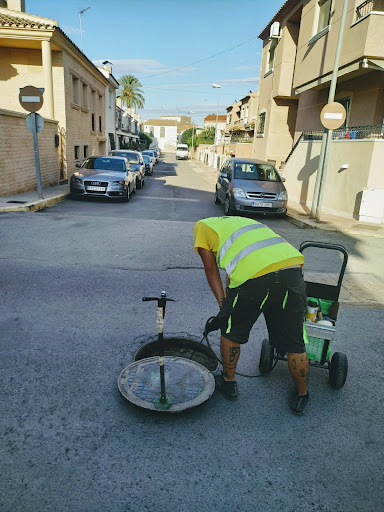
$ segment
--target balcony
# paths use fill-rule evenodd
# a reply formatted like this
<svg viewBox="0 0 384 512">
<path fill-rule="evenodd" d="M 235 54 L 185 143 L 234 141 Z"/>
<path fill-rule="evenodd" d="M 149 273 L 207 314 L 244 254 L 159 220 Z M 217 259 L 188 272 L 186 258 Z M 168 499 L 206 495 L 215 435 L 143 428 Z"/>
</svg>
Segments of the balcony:
<svg viewBox="0 0 384 512">
<path fill-rule="evenodd" d="M 358 126 L 350 127 L 342 129 L 333 130 L 332 135 L 332 140 L 351 140 L 374 139 L 384 139 L 384 127 L 381 125 L 368 125 L 364 126 Z M 308 141 L 322 140 L 323 131 L 313 131 L 309 132 L 304 132 L 301 140 Z"/>
<path fill-rule="evenodd" d="M 384 0 L 366 0 L 356 8 L 356 10 L 357 20 L 358 20 L 372 12 L 384 12 Z"/>
</svg>

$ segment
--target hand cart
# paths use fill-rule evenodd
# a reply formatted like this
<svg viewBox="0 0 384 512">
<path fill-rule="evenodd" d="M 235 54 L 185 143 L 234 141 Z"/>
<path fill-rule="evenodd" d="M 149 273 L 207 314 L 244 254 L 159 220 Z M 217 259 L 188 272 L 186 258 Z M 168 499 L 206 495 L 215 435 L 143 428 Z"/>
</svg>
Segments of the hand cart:
<svg viewBox="0 0 384 512">
<path fill-rule="evenodd" d="M 347 250 L 341 245 L 322 242 L 305 241 L 300 246 L 299 250 L 303 253 L 305 249 L 312 247 L 337 251 L 343 253 L 343 259 L 337 285 L 332 285 L 314 282 L 306 281 L 307 293 L 308 300 L 313 299 L 318 305 L 324 320 L 333 325 L 324 325 L 315 323 L 307 319 L 305 323 L 307 338 L 306 349 L 310 366 L 329 369 L 329 385 L 336 390 L 342 388 L 347 378 L 348 366 L 347 356 L 343 353 L 337 351 L 331 356 L 331 342 L 334 338 L 339 305 L 339 295 L 348 259 Z M 260 373 L 267 374 L 272 370 L 279 360 L 287 361 L 286 354 L 278 352 L 271 344 L 267 338 L 262 343 L 259 366 Z"/>
</svg>

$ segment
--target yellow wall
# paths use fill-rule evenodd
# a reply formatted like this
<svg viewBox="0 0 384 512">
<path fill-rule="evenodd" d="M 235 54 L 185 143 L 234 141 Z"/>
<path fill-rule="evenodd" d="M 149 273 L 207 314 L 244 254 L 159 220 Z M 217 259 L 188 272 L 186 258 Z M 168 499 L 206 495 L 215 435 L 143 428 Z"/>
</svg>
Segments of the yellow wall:
<svg viewBox="0 0 384 512">
<path fill-rule="evenodd" d="M 34 154 L 33 137 L 31 132 L 27 130 L 25 123 L 26 114 L 4 110 L 0 109 L 0 196 L 12 195 L 37 189 Z M 57 134 L 57 121 L 45 120 L 44 128 L 38 135 L 38 140 L 42 183 L 43 187 L 59 184 L 59 159 L 58 150 L 55 146 L 55 134 Z"/>
<path fill-rule="evenodd" d="M 384 152 L 384 140 L 364 140 L 332 141 L 330 151 L 323 202 L 323 211 L 351 218 L 356 217 L 359 211 L 362 191 L 365 187 L 374 188 L 384 188 L 383 170 Z M 290 201 L 297 202 L 310 209 L 311 205 L 319 158 L 321 142 L 310 141 L 312 142 L 300 142 L 281 173 L 287 179 L 285 183 Z M 348 169 L 341 168 L 344 164 L 348 164 Z"/>
</svg>

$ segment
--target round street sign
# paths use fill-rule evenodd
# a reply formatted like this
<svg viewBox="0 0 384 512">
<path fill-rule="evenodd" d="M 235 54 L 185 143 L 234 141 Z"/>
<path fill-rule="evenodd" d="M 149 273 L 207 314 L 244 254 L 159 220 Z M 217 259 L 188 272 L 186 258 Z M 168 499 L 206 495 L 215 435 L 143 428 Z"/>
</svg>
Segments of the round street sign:
<svg viewBox="0 0 384 512">
<path fill-rule="evenodd" d="M 20 88 L 19 99 L 20 104 L 23 108 L 29 112 L 33 113 L 38 111 L 42 107 L 43 103 L 43 95 L 41 91 L 37 88 L 32 86 L 27 86 L 23 88 Z"/>
<path fill-rule="evenodd" d="M 341 103 L 335 102 L 331 102 L 324 106 L 321 112 L 320 118 L 322 125 L 326 128 L 330 130 L 336 129 L 343 125 L 346 118 L 346 111 L 344 107 Z"/>
<path fill-rule="evenodd" d="M 44 127 L 44 120 L 42 116 L 38 114 L 37 113 L 33 115 L 31 112 L 30 114 L 28 114 L 25 121 L 26 121 L 26 126 L 29 131 L 33 132 L 34 130 L 34 122 L 37 122 L 36 123 L 36 132 L 39 133 Z M 35 121 L 33 119 L 35 116 Z"/>
</svg>

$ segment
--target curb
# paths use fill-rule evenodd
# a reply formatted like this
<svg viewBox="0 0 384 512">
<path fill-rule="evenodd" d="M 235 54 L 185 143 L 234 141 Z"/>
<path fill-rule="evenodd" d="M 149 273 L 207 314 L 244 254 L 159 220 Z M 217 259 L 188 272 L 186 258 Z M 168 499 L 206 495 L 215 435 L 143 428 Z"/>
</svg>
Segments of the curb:
<svg viewBox="0 0 384 512">
<path fill-rule="evenodd" d="M 63 201 L 70 195 L 67 193 L 61 194 L 56 196 L 45 199 L 39 200 L 33 201 L 35 202 L 30 202 L 24 205 L 4 207 L 0 207 L 0 213 L 15 212 L 23 212 L 27 211 L 34 212 L 41 210 Z"/>
</svg>

